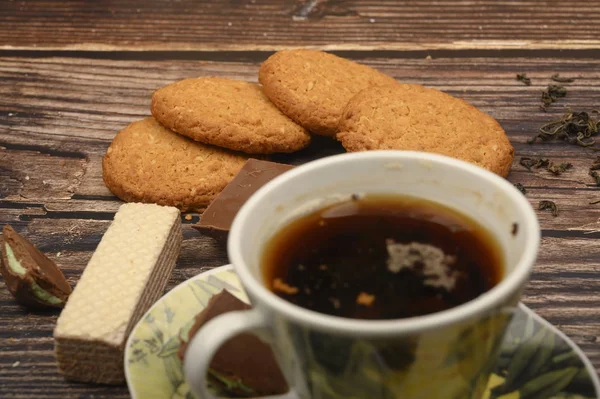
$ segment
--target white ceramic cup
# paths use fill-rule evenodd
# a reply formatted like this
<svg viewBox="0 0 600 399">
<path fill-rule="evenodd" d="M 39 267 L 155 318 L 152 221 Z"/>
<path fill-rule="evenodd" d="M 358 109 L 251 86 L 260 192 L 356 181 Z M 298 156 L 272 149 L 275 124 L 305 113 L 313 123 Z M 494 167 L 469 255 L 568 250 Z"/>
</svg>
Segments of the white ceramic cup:
<svg viewBox="0 0 600 399">
<path fill-rule="evenodd" d="M 332 156 L 297 167 L 266 184 L 249 199 L 236 216 L 229 235 L 228 246 L 229 257 L 254 307 L 251 311 L 233 312 L 218 317 L 207 323 L 193 339 L 185 356 L 185 377 L 196 397 L 206 399 L 215 397 L 207 389 L 206 371 L 214 354 L 226 340 L 242 332 L 252 332 L 271 344 L 279 364 L 291 388 L 286 398 L 365 398 L 372 399 L 405 398 L 478 398 L 482 395 L 505 330 L 535 262 L 540 240 L 540 230 L 534 211 L 523 195 L 508 181 L 479 167 L 448 157 L 426 153 L 401 151 L 371 151 Z M 378 194 L 407 195 L 433 200 L 471 217 L 493 234 L 502 249 L 505 260 L 504 278 L 497 286 L 473 300 L 455 308 L 424 316 L 394 320 L 360 320 L 330 316 L 299 307 L 278 297 L 265 287 L 261 267 L 261 255 L 268 240 L 292 220 L 331 203 L 349 198 L 353 194 Z"/>
</svg>

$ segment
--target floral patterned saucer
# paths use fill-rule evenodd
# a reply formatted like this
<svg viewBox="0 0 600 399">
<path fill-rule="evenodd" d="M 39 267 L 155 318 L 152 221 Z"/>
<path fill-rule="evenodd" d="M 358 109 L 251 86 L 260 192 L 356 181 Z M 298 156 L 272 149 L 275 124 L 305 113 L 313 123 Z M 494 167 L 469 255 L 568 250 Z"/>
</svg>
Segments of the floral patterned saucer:
<svg viewBox="0 0 600 399">
<path fill-rule="evenodd" d="M 208 271 L 182 283 L 164 296 L 147 312 L 134 329 L 128 340 L 125 355 L 125 372 L 130 393 L 133 399 L 153 399 L 178 398 L 193 399 L 183 378 L 182 364 L 177 356 L 181 337 L 186 336 L 195 315 L 205 307 L 211 296 L 225 289 L 242 300 L 247 301 L 246 295 L 232 267 L 228 265 Z M 600 398 L 600 381 L 591 363 L 574 343 L 549 323 L 521 304 L 512 321 L 502 346 L 500 357 L 495 366 L 483 399 L 585 399 Z"/>
</svg>

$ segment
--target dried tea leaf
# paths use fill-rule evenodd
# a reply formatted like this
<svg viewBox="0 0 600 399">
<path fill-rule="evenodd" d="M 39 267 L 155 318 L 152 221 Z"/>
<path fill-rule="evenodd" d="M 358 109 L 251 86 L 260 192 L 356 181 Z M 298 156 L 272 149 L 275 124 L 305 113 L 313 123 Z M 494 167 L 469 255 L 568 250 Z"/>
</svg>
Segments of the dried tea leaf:
<svg viewBox="0 0 600 399">
<path fill-rule="evenodd" d="M 524 83 L 525 85 L 530 86 L 531 84 L 531 79 L 526 76 L 526 73 L 516 74 L 516 80 Z"/>
<path fill-rule="evenodd" d="M 590 171 L 590 175 L 595 181 L 596 186 L 599 186 L 600 188 L 600 175 L 595 171 Z"/>
<path fill-rule="evenodd" d="M 555 175 L 559 175 L 567 170 L 572 168 L 574 166 L 570 163 L 562 163 L 557 165 L 555 164 L 547 158 L 537 158 L 521 157 L 519 161 L 520 164 L 529 170 L 533 168 L 540 168 L 545 167 L 547 170 Z"/>
<path fill-rule="evenodd" d="M 590 171 L 596 170 L 600 169 L 600 156 L 598 156 L 593 162 L 589 169 L 590 169 Z"/>
<path fill-rule="evenodd" d="M 526 190 L 524 186 L 520 183 L 517 183 L 513 185 L 523 194 L 524 195 L 525 195 L 527 191 Z"/>
<path fill-rule="evenodd" d="M 572 144 L 595 149 L 600 149 L 595 146 L 595 139 L 591 136 L 596 136 L 600 129 L 600 120 L 592 117 L 586 112 L 574 112 L 570 111 L 564 115 L 559 119 L 542 126 L 537 135 L 528 141 L 529 145 L 533 143 L 539 138 L 543 141 L 548 141 L 556 139 L 560 139 Z M 598 111 L 592 111 L 592 113 L 598 113 Z"/>
<path fill-rule="evenodd" d="M 538 207 L 539 210 L 550 210 L 552 214 L 554 217 L 558 216 L 559 212 L 557 205 L 552 201 L 547 200 L 543 200 L 539 202 Z"/>
<path fill-rule="evenodd" d="M 571 83 L 575 81 L 575 79 L 574 78 L 570 78 L 560 77 L 561 76 L 557 73 L 553 75 L 552 74 L 551 78 L 553 81 L 561 83 Z"/>
<path fill-rule="evenodd" d="M 541 108 L 542 110 L 546 111 L 549 106 L 553 103 L 557 101 L 558 98 L 565 97 L 567 93 L 567 91 L 565 87 L 557 85 L 549 85 L 542 93 L 541 99 L 542 103 Z"/>
<path fill-rule="evenodd" d="M 533 167 L 537 168 L 546 167 L 551 163 L 549 159 L 545 158 L 537 158 L 521 157 L 519 163 L 523 166 L 529 170 Z"/>
<path fill-rule="evenodd" d="M 595 181 L 596 186 L 600 186 L 600 176 L 596 170 L 600 169 L 600 156 L 598 156 L 594 161 L 590 167 L 589 170 L 589 174 Z"/>
<path fill-rule="evenodd" d="M 567 170 L 572 168 L 574 166 L 570 163 L 562 163 L 558 165 L 556 165 L 552 163 L 549 163 L 551 164 L 547 166 L 547 170 L 555 175 L 559 175 Z"/>
</svg>

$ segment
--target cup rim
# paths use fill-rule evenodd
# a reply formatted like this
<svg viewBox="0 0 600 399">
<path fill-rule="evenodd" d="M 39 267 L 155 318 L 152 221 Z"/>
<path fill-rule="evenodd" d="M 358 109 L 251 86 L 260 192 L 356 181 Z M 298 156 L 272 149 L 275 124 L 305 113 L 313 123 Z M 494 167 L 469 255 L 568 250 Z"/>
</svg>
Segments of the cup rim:
<svg viewBox="0 0 600 399">
<path fill-rule="evenodd" d="M 539 223 L 531 205 L 524 195 L 505 179 L 487 170 L 464 161 L 438 154 L 412 151 L 388 150 L 378 150 L 341 154 L 322 158 L 296 167 L 272 180 L 255 192 L 241 208 L 234 219 L 229 235 L 227 246 L 228 255 L 242 283 L 257 307 L 264 307 L 281 315 L 285 318 L 320 331 L 334 332 L 340 334 L 348 333 L 356 335 L 379 336 L 410 334 L 437 328 L 445 325 L 459 323 L 484 314 L 495 307 L 502 306 L 513 295 L 524 286 L 534 266 L 541 238 Z M 369 159 L 380 161 L 400 162 L 409 159 L 442 164 L 446 167 L 459 169 L 485 180 L 507 194 L 520 208 L 524 209 L 524 219 L 518 222 L 525 233 L 525 249 L 513 271 L 497 285 L 475 299 L 450 309 L 426 315 L 400 319 L 376 320 L 367 320 L 346 318 L 324 314 L 295 305 L 279 297 L 273 293 L 254 277 L 242 256 L 241 245 L 246 220 L 256 206 L 270 193 L 287 180 L 330 165 Z"/>
</svg>

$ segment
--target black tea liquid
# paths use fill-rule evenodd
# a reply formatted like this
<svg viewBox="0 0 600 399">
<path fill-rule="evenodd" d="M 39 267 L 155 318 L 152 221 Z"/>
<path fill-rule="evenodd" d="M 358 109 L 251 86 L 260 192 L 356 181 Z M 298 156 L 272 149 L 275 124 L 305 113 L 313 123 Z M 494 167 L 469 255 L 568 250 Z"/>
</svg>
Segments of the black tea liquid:
<svg viewBox="0 0 600 399">
<path fill-rule="evenodd" d="M 492 235 L 469 217 L 437 203 L 417 198 L 397 196 L 367 196 L 360 198 L 354 196 L 351 200 L 326 207 L 293 221 L 274 236 L 266 246 L 262 260 L 262 270 L 267 286 L 278 296 L 301 307 L 325 314 L 356 319 L 397 319 L 429 314 L 452 308 L 474 299 L 494 287 L 503 278 L 504 262 L 499 246 Z"/>
</svg>

